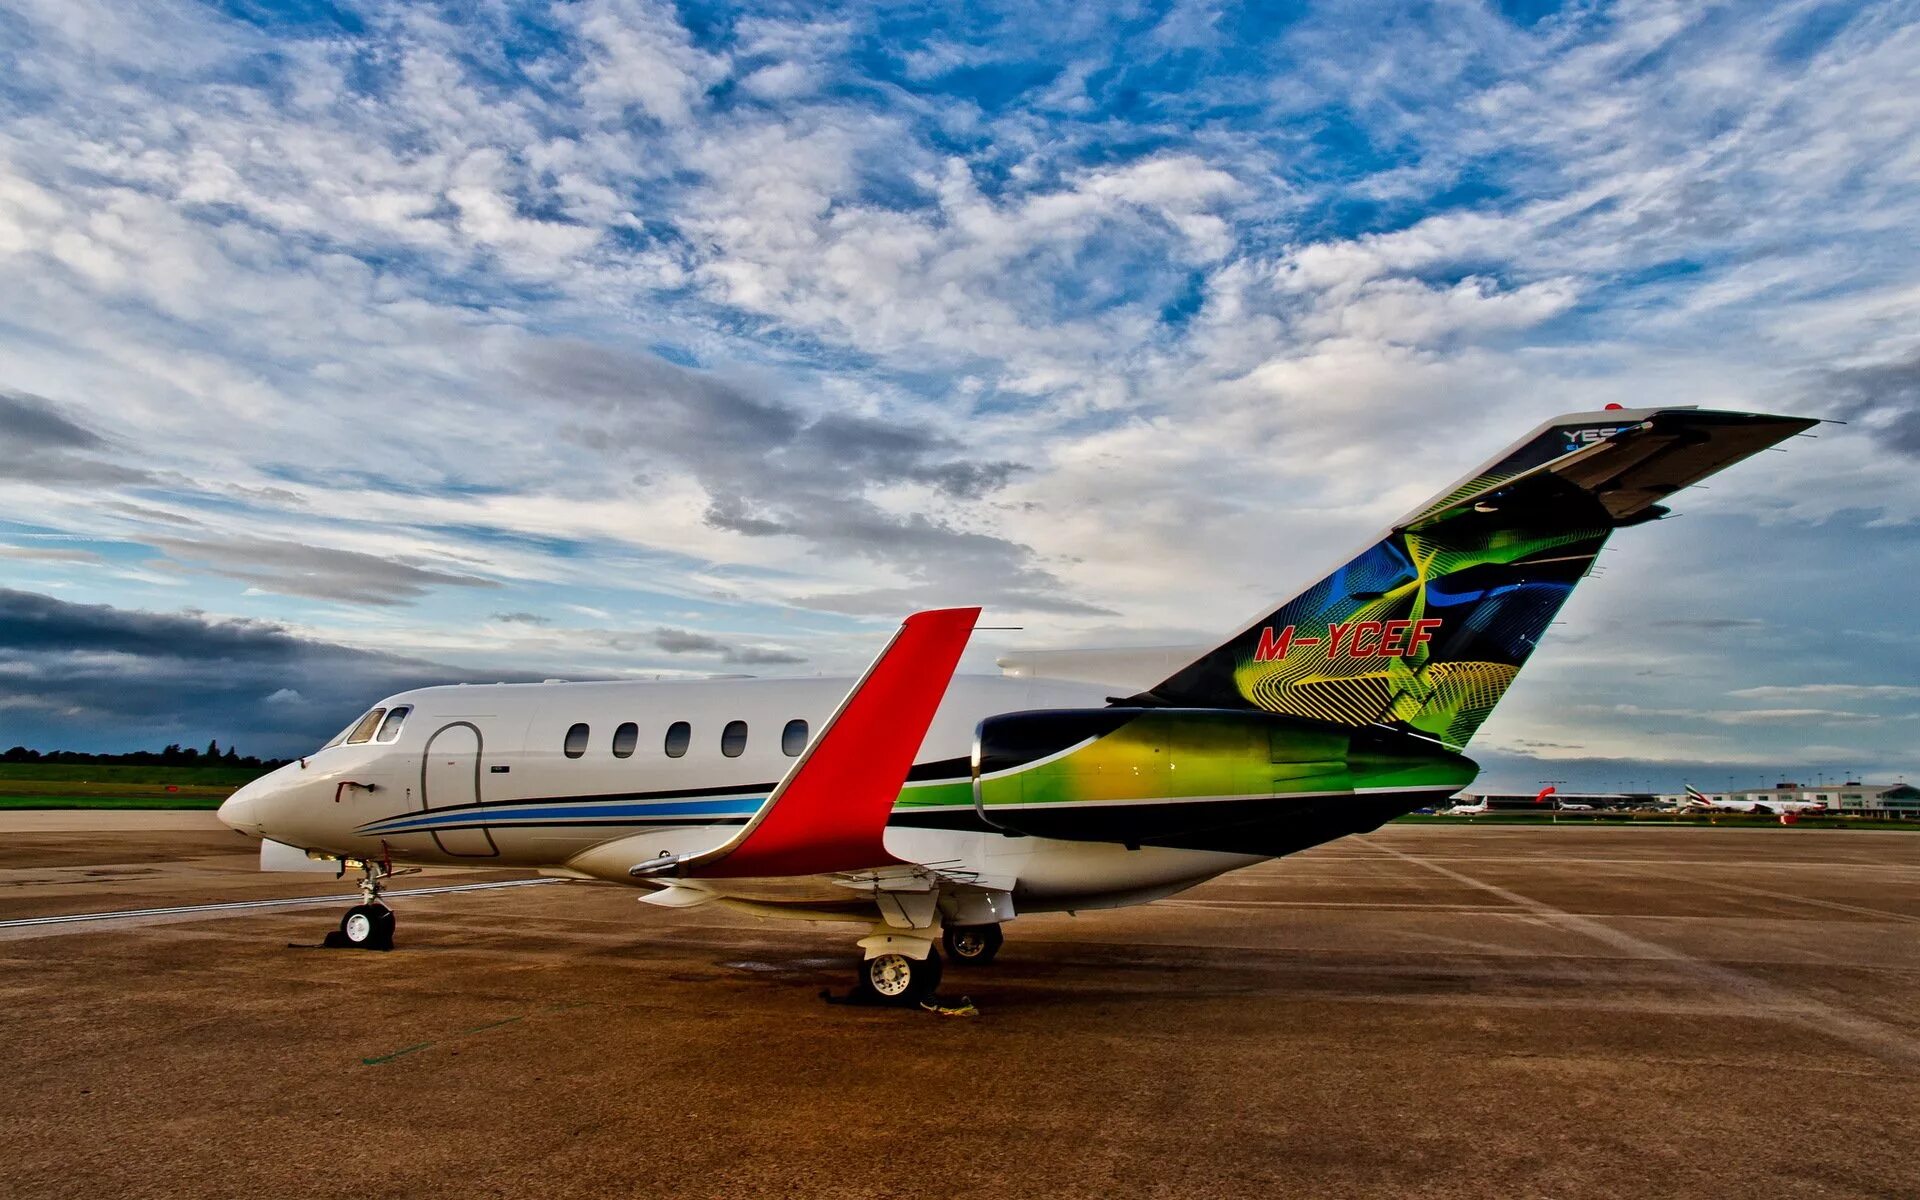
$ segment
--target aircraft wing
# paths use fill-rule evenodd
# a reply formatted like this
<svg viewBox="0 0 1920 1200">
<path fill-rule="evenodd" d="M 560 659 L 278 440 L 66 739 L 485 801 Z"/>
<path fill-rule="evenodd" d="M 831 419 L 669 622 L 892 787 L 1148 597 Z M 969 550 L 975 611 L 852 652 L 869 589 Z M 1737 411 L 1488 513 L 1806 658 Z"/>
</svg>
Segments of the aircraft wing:
<svg viewBox="0 0 1920 1200">
<path fill-rule="evenodd" d="M 730 841 L 700 854 L 644 861 L 628 870 L 634 878 L 728 878 L 818 875 L 886 867 L 899 862 L 883 848 L 886 823 L 980 613 L 979 607 L 925 611 L 909 617 L 754 816 Z"/>
</svg>

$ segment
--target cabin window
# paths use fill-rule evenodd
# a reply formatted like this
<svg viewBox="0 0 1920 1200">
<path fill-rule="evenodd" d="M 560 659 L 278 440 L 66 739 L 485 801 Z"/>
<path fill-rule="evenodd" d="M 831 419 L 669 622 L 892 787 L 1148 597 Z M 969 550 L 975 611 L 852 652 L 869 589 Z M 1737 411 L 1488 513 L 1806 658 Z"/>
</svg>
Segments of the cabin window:
<svg viewBox="0 0 1920 1200">
<path fill-rule="evenodd" d="M 678 721 L 671 724 L 666 731 L 664 749 L 667 757 L 678 758 L 686 755 L 691 739 L 691 725 L 684 721 Z"/>
<path fill-rule="evenodd" d="M 735 720 L 727 723 L 723 730 L 721 742 L 721 752 L 728 757 L 740 757 L 746 749 L 748 735 L 748 724 L 744 721 Z"/>
<path fill-rule="evenodd" d="M 629 721 L 618 726 L 613 736 L 612 745 L 612 753 L 617 758 L 627 758 L 633 754 L 637 745 L 638 729 L 637 724 Z"/>
<path fill-rule="evenodd" d="M 379 743 L 391 743 L 398 740 L 407 717 L 411 710 L 411 706 L 397 706 L 390 711 L 381 725 L 375 740 Z"/>
<path fill-rule="evenodd" d="M 386 708 L 375 708 L 365 715 L 346 737 L 347 744 L 360 744 L 370 740 L 386 712 Z"/>
<path fill-rule="evenodd" d="M 807 743 L 809 731 L 808 723 L 803 719 L 794 719 L 786 723 L 782 735 L 782 752 L 789 757 L 799 757 Z"/>
<path fill-rule="evenodd" d="M 585 723 L 575 723 L 567 731 L 563 746 L 564 755 L 569 758 L 579 758 L 584 754 L 588 746 L 591 728 Z"/>
</svg>

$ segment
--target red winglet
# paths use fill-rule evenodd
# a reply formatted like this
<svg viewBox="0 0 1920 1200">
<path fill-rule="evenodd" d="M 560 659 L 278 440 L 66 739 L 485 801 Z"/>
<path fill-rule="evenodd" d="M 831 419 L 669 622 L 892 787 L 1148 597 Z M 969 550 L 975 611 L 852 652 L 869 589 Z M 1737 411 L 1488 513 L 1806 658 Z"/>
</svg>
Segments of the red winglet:
<svg viewBox="0 0 1920 1200">
<path fill-rule="evenodd" d="M 925 611 L 909 617 L 742 833 L 725 848 L 687 864 L 686 875 L 713 877 L 758 877 L 820 874 L 885 866 L 898 861 L 883 848 L 884 832 L 889 816 L 979 615 L 979 607 Z"/>
</svg>

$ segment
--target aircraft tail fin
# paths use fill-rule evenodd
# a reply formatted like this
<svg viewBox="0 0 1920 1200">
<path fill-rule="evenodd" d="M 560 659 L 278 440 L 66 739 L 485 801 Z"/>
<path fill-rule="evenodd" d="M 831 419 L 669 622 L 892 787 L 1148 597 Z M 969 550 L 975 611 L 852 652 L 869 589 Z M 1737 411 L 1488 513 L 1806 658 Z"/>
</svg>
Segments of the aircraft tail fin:
<svg viewBox="0 0 1920 1200">
<path fill-rule="evenodd" d="M 1547 423 L 1408 515 L 1350 561 L 1139 696 L 1122 703 L 1265 710 L 1345 725 L 1384 724 L 1462 747 L 1491 712 L 1613 530 L 1665 516 L 1661 499 L 1818 423 L 1812 419 L 1676 407 L 1569 414 Z"/>
</svg>

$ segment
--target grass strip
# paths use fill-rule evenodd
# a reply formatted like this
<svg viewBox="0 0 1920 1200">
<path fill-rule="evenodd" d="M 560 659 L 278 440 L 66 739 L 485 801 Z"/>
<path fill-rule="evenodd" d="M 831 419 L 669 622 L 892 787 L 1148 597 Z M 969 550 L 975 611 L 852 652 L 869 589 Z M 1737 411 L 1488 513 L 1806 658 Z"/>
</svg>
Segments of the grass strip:
<svg viewBox="0 0 1920 1200">
<path fill-rule="evenodd" d="M 217 809 L 224 797 L 183 795 L 158 796 L 34 795 L 0 795 L 0 810 L 186 810 L 209 811 Z"/>
</svg>

